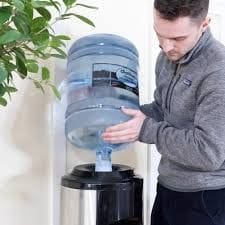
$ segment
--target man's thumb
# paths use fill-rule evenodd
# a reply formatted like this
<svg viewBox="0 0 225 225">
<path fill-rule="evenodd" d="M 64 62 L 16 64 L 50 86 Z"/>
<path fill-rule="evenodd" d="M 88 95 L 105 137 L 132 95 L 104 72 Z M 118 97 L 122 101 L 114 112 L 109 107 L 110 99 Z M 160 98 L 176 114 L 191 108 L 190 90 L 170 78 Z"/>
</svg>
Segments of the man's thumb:
<svg viewBox="0 0 225 225">
<path fill-rule="evenodd" d="M 131 109 L 129 108 L 125 108 L 123 105 L 121 108 L 122 112 L 126 114 L 126 115 L 135 116 L 137 114 L 138 110 Z"/>
</svg>

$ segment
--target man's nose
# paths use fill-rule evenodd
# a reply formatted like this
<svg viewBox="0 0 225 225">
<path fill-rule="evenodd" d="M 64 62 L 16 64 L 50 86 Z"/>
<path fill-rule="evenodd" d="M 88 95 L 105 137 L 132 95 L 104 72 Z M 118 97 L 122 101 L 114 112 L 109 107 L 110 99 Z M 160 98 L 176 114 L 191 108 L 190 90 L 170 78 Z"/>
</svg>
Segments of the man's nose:
<svg viewBox="0 0 225 225">
<path fill-rule="evenodd" d="M 174 44 L 173 40 L 167 39 L 165 39 L 161 41 L 160 45 L 162 49 L 165 53 L 170 52 L 172 49 L 173 51 L 174 45 Z"/>
</svg>

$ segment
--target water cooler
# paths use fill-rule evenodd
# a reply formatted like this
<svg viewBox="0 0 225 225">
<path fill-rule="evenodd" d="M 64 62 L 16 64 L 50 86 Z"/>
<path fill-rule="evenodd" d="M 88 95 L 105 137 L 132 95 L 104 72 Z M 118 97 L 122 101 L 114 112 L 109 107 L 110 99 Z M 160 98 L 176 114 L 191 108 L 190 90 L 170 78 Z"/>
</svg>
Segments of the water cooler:
<svg viewBox="0 0 225 225">
<path fill-rule="evenodd" d="M 82 38 L 76 41 L 71 47 L 68 53 L 67 77 L 64 82 L 65 90 L 63 95 L 66 95 L 65 126 L 65 133 L 67 140 L 74 146 L 89 151 L 95 152 L 97 161 L 87 164 L 78 165 L 73 168 L 72 172 L 62 177 L 61 182 L 61 221 L 60 225 L 142 225 L 142 203 L 143 179 L 134 173 L 134 169 L 126 165 L 112 164 L 111 159 L 111 154 L 115 151 L 122 150 L 129 147 L 131 143 L 119 144 L 112 144 L 106 143 L 102 140 L 101 135 L 105 128 L 115 124 L 127 121 L 130 117 L 121 112 L 121 106 L 135 109 L 139 109 L 138 86 L 138 52 L 134 45 L 128 40 L 118 35 L 106 34 L 94 34 Z"/>
</svg>

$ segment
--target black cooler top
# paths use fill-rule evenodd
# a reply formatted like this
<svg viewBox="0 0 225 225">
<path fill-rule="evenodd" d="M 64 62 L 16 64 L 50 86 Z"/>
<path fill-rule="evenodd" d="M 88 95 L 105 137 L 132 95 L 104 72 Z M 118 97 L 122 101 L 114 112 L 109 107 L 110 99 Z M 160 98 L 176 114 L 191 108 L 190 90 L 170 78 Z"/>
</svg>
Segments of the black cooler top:
<svg viewBox="0 0 225 225">
<path fill-rule="evenodd" d="M 95 164 L 82 164 L 84 165 L 79 165 L 74 167 L 73 171 L 70 174 L 63 176 L 61 182 L 62 186 L 70 188 L 79 189 L 96 190 L 112 188 L 121 188 L 126 187 L 135 181 L 137 177 L 134 174 L 133 168 L 130 167 L 126 165 L 114 164 L 112 166 L 112 172 L 96 172 L 95 169 Z"/>
</svg>

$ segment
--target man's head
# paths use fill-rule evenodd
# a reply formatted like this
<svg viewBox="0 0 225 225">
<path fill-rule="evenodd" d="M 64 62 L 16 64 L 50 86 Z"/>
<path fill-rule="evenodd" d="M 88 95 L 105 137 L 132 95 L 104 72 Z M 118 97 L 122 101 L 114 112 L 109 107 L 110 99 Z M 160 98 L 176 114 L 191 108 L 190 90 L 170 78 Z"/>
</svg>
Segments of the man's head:
<svg viewBox="0 0 225 225">
<path fill-rule="evenodd" d="M 198 41 L 204 31 L 205 31 L 209 24 L 210 20 L 207 16 L 209 4 L 209 0 L 154 0 L 154 28 L 159 40 L 160 46 L 170 60 L 176 61 L 180 59 L 193 48 Z"/>
</svg>

